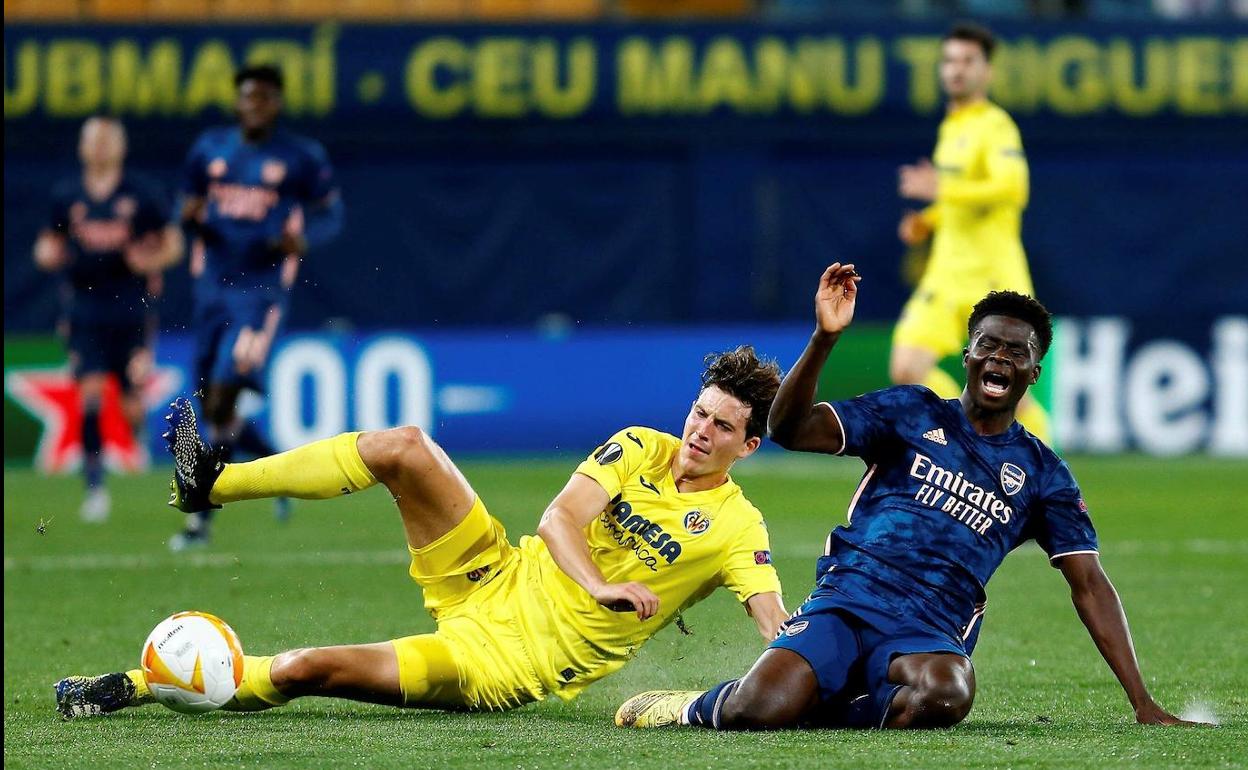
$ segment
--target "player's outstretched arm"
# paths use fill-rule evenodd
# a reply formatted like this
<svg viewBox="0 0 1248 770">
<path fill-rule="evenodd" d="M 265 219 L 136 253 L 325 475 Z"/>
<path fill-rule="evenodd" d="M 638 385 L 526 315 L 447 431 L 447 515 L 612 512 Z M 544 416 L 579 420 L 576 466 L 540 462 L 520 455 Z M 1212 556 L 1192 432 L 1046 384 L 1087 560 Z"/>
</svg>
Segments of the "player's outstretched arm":
<svg viewBox="0 0 1248 770">
<path fill-rule="evenodd" d="M 636 611 L 639 620 L 644 621 L 657 613 L 660 599 L 646 586 L 640 582 L 610 583 L 592 560 L 585 532 L 586 526 L 603 512 L 609 501 L 608 493 L 598 482 L 587 476 L 576 473 L 546 509 L 536 532 L 545 542 L 557 566 L 593 597 L 599 604 L 616 611 Z"/>
<path fill-rule="evenodd" d="M 781 624 L 790 616 L 783 604 L 781 594 L 774 592 L 766 592 L 753 595 L 746 601 L 745 606 L 748 613 L 755 622 L 759 632 L 767 642 L 772 642 L 778 635 Z"/>
<path fill-rule="evenodd" d="M 184 249 L 184 242 L 181 227 L 170 224 L 159 230 L 149 232 L 134 239 L 127 247 L 124 254 L 127 265 L 135 274 L 144 275 L 157 274 L 179 261 Z"/>
<path fill-rule="evenodd" d="M 1072 600 L 1079 615 L 1100 652 L 1126 692 L 1138 723 L 1169 725 L 1195 723 L 1185 721 L 1165 711 L 1151 697 L 1142 679 L 1124 611 L 1117 593 L 1104 571 L 1096 554 L 1074 554 L 1062 558 L 1059 566 L 1071 589 Z"/>
<path fill-rule="evenodd" d="M 768 416 L 769 435 L 779 446 L 798 451 L 837 453 L 843 448 L 844 437 L 839 423 L 829 409 L 815 409 L 814 401 L 819 375 L 839 336 L 852 320 L 856 299 L 859 277 L 852 264 L 833 263 L 823 272 L 815 298 L 816 328 L 802 355 L 783 380 Z"/>
</svg>

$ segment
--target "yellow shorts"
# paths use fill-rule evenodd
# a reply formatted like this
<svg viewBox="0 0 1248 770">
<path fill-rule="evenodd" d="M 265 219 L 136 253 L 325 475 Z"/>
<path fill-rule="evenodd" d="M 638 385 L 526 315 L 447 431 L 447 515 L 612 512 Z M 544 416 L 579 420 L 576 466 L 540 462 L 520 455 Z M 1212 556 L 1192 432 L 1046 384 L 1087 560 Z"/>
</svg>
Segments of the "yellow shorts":
<svg viewBox="0 0 1248 770">
<path fill-rule="evenodd" d="M 974 306 L 990 291 L 1011 290 L 1030 295 L 1035 295 L 1029 277 L 1025 274 L 979 282 L 956 282 L 945 279 L 932 280 L 924 279 L 904 306 L 899 320 L 893 331 L 892 346 L 916 347 L 930 352 L 938 359 L 961 352 L 967 340 L 967 322 Z"/>
<path fill-rule="evenodd" d="M 547 691 L 534 668 L 519 613 L 520 603 L 510 599 L 523 590 L 520 551 L 509 542 L 503 525 L 491 516 L 479 497 L 465 519 L 443 537 L 420 549 L 409 548 L 411 559 L 409 574 L 424 590 L 426 607 L 439 624 L 433 637 L 444 643 L 449 654 L 458 683 L 434 689 L 436 697 L 418 705 L 479 710 L 507 709 L 544 698 Z M 427 676 L 436 665 L 428 660 L 427 649 L 421 642 L 428 635 L 393 640 L 405 694 L 412 679 Z"/>
</svg>

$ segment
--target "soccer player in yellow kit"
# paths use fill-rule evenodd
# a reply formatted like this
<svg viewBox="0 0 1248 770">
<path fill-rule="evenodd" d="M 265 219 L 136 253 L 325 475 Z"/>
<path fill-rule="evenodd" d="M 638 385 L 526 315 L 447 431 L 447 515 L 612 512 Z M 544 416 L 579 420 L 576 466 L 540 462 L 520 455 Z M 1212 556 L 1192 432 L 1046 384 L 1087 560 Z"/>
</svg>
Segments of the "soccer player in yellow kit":
<svg viewBox="0 0 1248 770">
<path fill-rule="evenodd" d="M 708 358 L 700 390 L 679 437 L 636 425 L 619 431 L 582 462 L 545 512 L 536 532 L 513 545 L 459 470 L 429 436 L 415 427 L 344 434 L 249 463 L 223 464 L 199 436 L 189 401 L 175 401 L 168 438 L 175 458 L 174 501 L 181 508 L 276 496 L 317 499 L 352 493 L 381 482 L 391 491 L 401 515 L 411 556 L 410 575 L 424 590 L 425 606 L 438 623 L 437 632 L 370 644 L 294 650 L 271 657 L 245 656 L 243 684 L 226 709 L 247 711 L 267 709 L 304 695 L 331 696 L 398 706 L 463 710 L 505 710 L 555 694 L 569 700 L 593 682 L 619 669 L 649 637 L 721 585 L 738 597 L 768 642 L 787 617 L 763 519 L 728 473 L 733 464 L 758 450 L 780 378 L 776 363 L 760 361 L 751 347 L 743 347 Z M 69 677 L 56 684 L 57 708 L 67 718 L 96 715 L 153 701 L 142 672 L 138 670 L 92 677 Z"/>
<path fill-rule="evenodd" d="M 947 115 L 940 125 L 933 163 L 926 161 L 900 169 L 899 192 L 904 198 L 932 202 L 925 210 L 905 213 L 899 226 L 899 238 L 913 247 L 932 237 L 930 259 L 920 283 L 905 306 L 894 332 L 889 371 L 895 384 L 924 384 L 943 398 L 956 398 L 962 390 L 955 380 L 937 366 L 942 358 L 960 351 L 966 343 L 965 322 L 973 305 L 990 291 L 1009 290 L 1034 296 L 1028 265 L 1020 237 L 1022 211 L 1028 201 L 1028 168 L 1017 127 L 1007 113 L 987 99 L 995 39 L 986 28 L 964 22 L 953 27 L 943 38 L 940 79 L 949 101 Z M 1029 394 L 1019 406 L 1018 420 L 1041 440 L 1050 443 L 1047 413 Z"/>
</svg>

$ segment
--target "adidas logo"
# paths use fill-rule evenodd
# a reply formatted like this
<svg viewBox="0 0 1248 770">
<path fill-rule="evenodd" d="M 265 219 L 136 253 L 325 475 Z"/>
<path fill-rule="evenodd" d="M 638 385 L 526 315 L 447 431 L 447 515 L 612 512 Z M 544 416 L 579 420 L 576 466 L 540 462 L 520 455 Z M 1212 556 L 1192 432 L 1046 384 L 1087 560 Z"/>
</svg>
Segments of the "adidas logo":
<svg viewBox="0 0 1248 770">
<path fill-rule="evenodd" d="M 923 434 L 923 438 L 943 446 L 947 445 L 947 441 L 944 433 L 943 428 L 938 428 L 927 431 Z"/>
</svg>

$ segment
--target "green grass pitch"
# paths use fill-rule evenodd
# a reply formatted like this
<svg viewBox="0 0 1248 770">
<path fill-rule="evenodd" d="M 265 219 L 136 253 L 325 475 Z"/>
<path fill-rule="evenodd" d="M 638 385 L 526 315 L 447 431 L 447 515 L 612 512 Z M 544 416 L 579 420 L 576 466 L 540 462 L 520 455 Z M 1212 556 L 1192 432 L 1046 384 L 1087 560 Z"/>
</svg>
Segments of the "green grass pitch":
<svg viewBox="0 0 1248 770">
<path fill-rule="evenodd" d="M 178 609 L 203 609 L 227 618 L 254 654 L 310 645 L 376 641 L 432 629 L 416 586 L 407 580 L 401 527 L 384 490 L 333 501 L 299 503 L 289 524 L 277 525 L 266 502 L 239 504 L 219 513 L 214 548 L 179 558 L 166 552 L 163 541 L 181 521 L 165 506 L 165 474 L 111 479 L 115 511 L 109 524 L 91 527 L 78 521 L 79 482 L 10 469 L 4 475 L 4 761 L 6 768 L 107 766 L 418 767 L 973 767 L 1244 767 L 1248 759 L 1248 468 L 1243 460 L 1120 458 L 1072 458 L 1101 535 L 1104 563 L 1124 599 L 1147 682 L 1162 704 L 1175 711 L 1203 706 L 1220 719 L 1217 728 L 1162 729 L 1134 726 L 1125 698 L 1073 613 L 1063 580 L 1034 546 L 1011 555 L 988 588 L 990 603 L 975 663 L 980 688 L 972 715 L 956 729 L 922 733 L 834 731 L 720 735 L 709 731 L 625 731 L 612 726 L 612 713 L 624 698 L 642 689 L 705 686 L 745 672 L 763 646 L 747 617 L 723 591 L 687 613 L 688 637 L 672 626 L 657 635 L 625 669 L 568 705 L 552 700 L 505 714 L 449 715 L 310 698 L 270 713 L 181 716 L 155 705 L 96 720 L 62 723 L 53 709 L 51 684 L 62 675 L 119 670 L 137 665 L 140 644 L 155 622 Z M 856 461 L 772 453 L 743 463 L 735 476 L 769 519 L 774 551 L 790 609 L 810 590 L 814 559 L 830 526 L 840 522 L 861 469 Z M 528 532 L 575 464 L 574 457 L 465 461 L 464 471 L 514 540 Z"/>
</svg>

